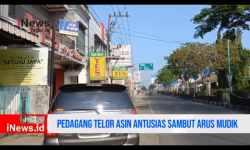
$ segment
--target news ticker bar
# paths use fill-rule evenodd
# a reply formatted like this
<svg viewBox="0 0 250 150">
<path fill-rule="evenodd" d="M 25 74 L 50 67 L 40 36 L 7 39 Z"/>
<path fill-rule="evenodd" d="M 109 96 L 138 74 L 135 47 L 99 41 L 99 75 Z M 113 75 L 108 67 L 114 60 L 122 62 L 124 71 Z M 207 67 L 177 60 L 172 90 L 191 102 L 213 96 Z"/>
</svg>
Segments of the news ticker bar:
<svg viewBox="0 0 250 150">
<path fill-rule="evenodd" d="M 0 133 L 250 133 L 250 121 L 250 115 L 246 114 L 230 114 L 226 115 L 220 114 L 214 115 L 199 115 L 195 114 L 185 115 L 176 115 L 154 114 L 121 114 L 111 115 L 103 114 L 99 115 L 85 114 L 49 114 L 47 115 L 0 115 L 1 122 L 0 123 Z"/>
</svg>

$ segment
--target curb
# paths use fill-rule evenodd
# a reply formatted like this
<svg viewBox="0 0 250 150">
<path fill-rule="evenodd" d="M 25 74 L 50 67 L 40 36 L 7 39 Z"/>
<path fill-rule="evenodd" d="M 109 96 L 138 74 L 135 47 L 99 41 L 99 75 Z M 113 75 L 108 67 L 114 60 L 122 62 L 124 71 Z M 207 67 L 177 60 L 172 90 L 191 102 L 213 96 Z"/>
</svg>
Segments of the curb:
<svg viewBox="0 0 250 150">
<path fill-rule="evenodd" d="M 250 111 L 250 108 L 248 107 L 236 105 L 227 104 L 227 103 L 216 102 L 203 100 L 197 99 L 181 99 L 184 100 L 189 100 L 193 102 L 202 103 L 208 104 L 212 105 L 217 106 L 228 108 L 239 110 L 241 110 Z M 165 95 L 167 96 L 176 97 L 180 98 L 180 96 L 170 95 Z"/>
<path fill-rule="evenodd" d="M 227 103 L 216 102 L 203 100 L 198 99 L 194 99 L 191 101 L 195 102 L 202 103 L 210 104 L 211 105 L 223 107 L 227 108 L 231 108 L 239 110 L 243 110 L 250 111 L 250 108 L 248 107 L 236 105 L 227 104 Z"/>
</svg>

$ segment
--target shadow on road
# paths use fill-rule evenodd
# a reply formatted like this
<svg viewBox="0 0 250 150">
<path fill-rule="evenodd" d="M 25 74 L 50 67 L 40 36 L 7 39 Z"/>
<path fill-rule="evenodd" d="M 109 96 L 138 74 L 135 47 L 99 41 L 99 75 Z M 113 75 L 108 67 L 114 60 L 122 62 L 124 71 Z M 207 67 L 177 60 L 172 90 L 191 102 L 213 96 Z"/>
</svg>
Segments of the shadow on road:
<svg viewBox="0 0 250 150">
<path fill-rule="evenodd" d="M 220 107 L 221 106 L 215 106 L 207 104 L 200 103 L 196 103 L 189 100 L 181 100 L 177 98 L 168 96 L 158 95 L 160 94 L 156 94 L 151 96 L 146 96 L 146 97 L 149 102 L 150 108 L 153 110 L 154 114 L 233 114 L 240 113 L 232 109 Z M 250 145 L 250 134 L 158 134 L 159 140 L 160 145 Z"/>
<path fill-rule="evenodd" d="M 193 102 L 189 100 L 181 100 L 175 97 L 165 96 L 157 94 L 150 96 L 146 96 L 146 97 L 150 103 L 150 106 L 154 112 L 155 113 L 161 113 L 180 114 L 230 114 L 243 113 L 247 113 L 243 111 L 240 112 L 233 109 L 223 107 L 200 103 Z"/>
</svg>

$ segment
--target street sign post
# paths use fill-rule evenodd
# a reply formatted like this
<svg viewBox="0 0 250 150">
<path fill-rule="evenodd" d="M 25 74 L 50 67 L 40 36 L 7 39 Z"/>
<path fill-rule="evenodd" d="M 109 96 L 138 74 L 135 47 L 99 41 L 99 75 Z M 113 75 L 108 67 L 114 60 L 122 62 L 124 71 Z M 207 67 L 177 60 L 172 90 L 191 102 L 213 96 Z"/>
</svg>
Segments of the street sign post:
<svg viewBox="0 0 250 150">
<path fill-rule="evenodd" d="M 227 75 L 227 79 L 230 91 L 231 93 L 232 91 L 232 85 L 231 87 L 232 81 L 232 75 Z"/>
<path fill-rule="evenodd" d="M 140 63 L 139 66 L 139 70 L 153 70 L 153 63 Z"/>
<path fill-rule="evenodd" d="M 232 77 L 232 75 L 227 75 L 227 78 L 229 87 L 231 87 Z"/>
</svg>

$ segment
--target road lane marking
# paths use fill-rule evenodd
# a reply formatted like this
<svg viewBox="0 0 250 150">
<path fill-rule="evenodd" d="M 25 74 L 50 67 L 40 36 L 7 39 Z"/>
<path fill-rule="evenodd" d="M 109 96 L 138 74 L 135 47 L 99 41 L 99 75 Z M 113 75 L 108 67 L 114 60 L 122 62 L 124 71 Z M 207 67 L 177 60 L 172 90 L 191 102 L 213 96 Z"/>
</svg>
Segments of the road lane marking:
<svg viewBox="0 0 250 150">
<path fill-rule="evenodd" d="M 149 109 L 150 110 L 153 115 L 154 113 L 154 112 L 151 106 L 150 100 L 147 98 L 147 101 Z"/>
<path fill-rule="evenodd" d="M 181 107 L 177 105 L 173 105 L 176 106 L 174 107 L 181 108 Z"/>
</svg>

